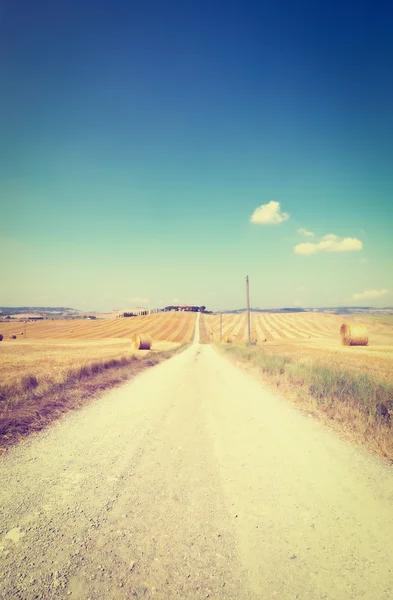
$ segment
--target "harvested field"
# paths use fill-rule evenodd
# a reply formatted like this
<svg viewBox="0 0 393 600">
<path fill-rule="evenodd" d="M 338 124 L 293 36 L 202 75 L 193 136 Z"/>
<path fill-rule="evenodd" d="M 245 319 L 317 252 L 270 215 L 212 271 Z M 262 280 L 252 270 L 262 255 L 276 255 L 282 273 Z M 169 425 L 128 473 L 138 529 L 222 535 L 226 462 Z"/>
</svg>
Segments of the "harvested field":
<svg viewBox="0 0 393 600">
<path fill-rule="evenodd" d="M 11 344 L 2 344 L 0 349 L 1 371 L 1 386 L 12 386 L 16 384 L 24 377 L 32 374 L 39 380 L 63 380 L 64 373 L 71 368 L 93 363 L 100 360 L 117 359 L 130 355 L 142 356 L 147 353 L 140 351 L 136 351 L 131 341 L 117 340 L 112 340 L 97 342 L 73 342 L 28 340 Z M 157 342 L 153 351 L 157 352 L 171 349 L 179 344 L 172 342 Z"/>
<path fill-rule="evenodd" d="M 393 382 L 393 323 L 389 319 L 381 320 L 370 317 L 351 317 L 317 313 L 293 313 L 289 314 L 269 313 L 252 313 L 251 318 L 252 339 L 255 339 L 254 332 L 256 332 L 257 343 L 262 344 L 273 353 L 290 357 L 303 364 L 312 362 L 331 366 L 344 367 L 354 371 L 366 373 L 386 382 Z M 247 314 L 223 314 L 222 319 L 222 334 L 223 340 L 232 333 L 233 343 L 245 343 L 247 339 Z M 369 346 L 347 347 L 341 344 L 340 327 L 344 322 L 365 324 L 369 333 Z M 201 343 L 220 342 L 220 315 L 201 315 Z M 209 333 L 213 330 L 213 336 Z"/>
<path fill-rule="evenodd" d="M 94 320 L 79 319 L 71 320 L 46 320 L 26 323 L 26 339 L 31 340 L 95 340 L 127 338 L 131 339 L 138 333 L 151 335 L 154 340 L 167 341 L 180 343 L 190 341 L 193 335 L 196 313 L 184 312 L 171 312 L 169 313 L 159 313 L 136 317 L 112 319 Z M 1 327 L 1 332 L 5 337 L 15 332 L 15 322 L 2 322 Z M 18 338 L 25 337 L 19 334 Z"/>
<path fill-rule="evenodd" d="M 336 341 L 340 346 L 340 327 L 345 322 L 356 324 L 365 324 L 370 334 L 370 344 L 377 345 L 388 345 L 393 342 L 393 323 L 384 322 L 368 317 L 361 318 L 318 313 L 293 313 L 289 314 L 271 313 L 252 313 L 251 318 L 251 330 L 257 332 L 258 342 L 265 338 L 278 341 L 289 340 L 299 341 L 304 340 L 327 340 Z M 231 333 L 237 342 L 247 342 L 247 318 L 246 313 L 239 314 L 222 314 L 222 333 L 223 337 Z M 212 341 L 210 333 L 213 329 L 213 341 L 218 341 L 220 334 L 220 315 L 201 315 L 201 341 L 206 344 Z"/>
<path fill-rule="evenodd" d="M 101 321 L 79 320 L 54 320 L 26 323 L 15 340 L 8 339 L 0 344 L 1 379 L 0 386 L 0 438 L 8 443 L 28 431 L 41 428 L 43 424 L 67 410 L 77 406 L 103 389 L 114 386 L 130 377 L 141 369 L 154 365 L 180 349 L 181 344 L 191 341 L 195 327 L 196 313 L 160 313 L 146 316 Z M 132 340 L 136 334 L 152 337 L 152 347 L 147 350 L 136 350 Z M 4 336 L 12 335 L 16 324 L 3 322 L 1 328 Z"/>
<path fill-rule="evenodd" d="M 109 320 L 52 320 L 24 323 L 16 340 L 4 340 L 0 347 L 1 376 L 0 389 L 0 449 L 28 432 L 41 429 L 44 425 L 68 410 L 79 406 L 102 391 L 125 381 L 141 370 L 157 363 L 181 349 L 181 344 L 191 341 L 195 327 L 196 313 L 159 313 L 140 317 Z M 132 340 L 137 333 L 145 339 L 150 334 L 153 342 L 150 350 L 136 350 Z M 3 336 L 11 336 L 15 329 L 15 323 L 2 322 Z"/>
<path fill-rule="evenodd" d="M 252 313 L 251 318 L 251 330 L 256 333 L 259 342 L 266 338 L 270 340 L 298 340 L 336 337 L 343 319 L 335 315 L 307 313 L 297 314 L 282 314 L 264 313 L 258 314 Z M 246 313 L 240 314 L 222 314 L 222 331 L 223 337 L 231 332 L 238 342 L 247 342 L 247 318 Z M 220 330 L 220 315 L 203 315 L 201 321 L 201 327 L 202 343 L 209 343 L 211 339 L 210 332 L 213 328 L 213 341 L 219 340 Z"/>
<path fill-rule="evenodd" d="M 117 359 L 134 354 L 143 356 L 146 352 L 135 350 L 132 338 L 137 334 L 150 334 L 153 340 L 152 353 L 171 349 L 192 339 L 196 315 L 189 313 L 160 313 L 142 317 L 100 321 L 73 321 L 71 332 L 69 321 L 52 321 L 32 322 L 26 324 L 26 338 L 20 335 L 17 340 L 2 342 L 0 349 L 1 372 L 2 386 L 14 386 L 22 377 L 32 374 L 40 380 L 50 378 L 51 380 L 62 379 L 68 369 L 101 360 Z M 14 330 L 15 323 L 2 323 L 2 329 L 7 336 L 7 328 Z"/>
<path fill-rule="evenodd" d="M 24 345 L 19 344 L 19 353 L 16 345 L 13 353 L 11 346 L 2 354 L 3 362 L 2 377 L 0 387 L 0 454 L 12 443 L 34 431 L 38 431 L 70 410 L 78 408 L 104 391 L 119 385 L 132 378 L 138 373 L 182 351 L 187 344 L 182 345 L 172 342 L 156 342 L 156 350 L 138 351 L 131 349 L 130 342 L 116 341 L 114 342 L 75 342 L 61 343 L 38 341 L 32 341 Z"/>
</svg>

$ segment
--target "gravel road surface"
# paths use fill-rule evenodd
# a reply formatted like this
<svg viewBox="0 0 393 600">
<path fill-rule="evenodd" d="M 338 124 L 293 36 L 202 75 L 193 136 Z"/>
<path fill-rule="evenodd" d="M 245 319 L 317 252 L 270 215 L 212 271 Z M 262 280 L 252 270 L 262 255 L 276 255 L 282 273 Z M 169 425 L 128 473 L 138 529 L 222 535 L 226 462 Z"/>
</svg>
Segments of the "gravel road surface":
<svg viewBox="0 0 393 600">
<path fill-rule="evenodd" d="M 137 376 L 132 381 L 13 448 L 0 461 L 1 518 L 0 523 L 0 598 L 30 599 L 75 598 L 86 600 L 137 598 L 167 600 L 188 599 L 339 600 L 356 599 L 385 600 L 393 598 L 393 469 L 361 450 L 351 447 L 217 354 L 214 348 L 196 343 L 185 352 Z"/>
</svg>

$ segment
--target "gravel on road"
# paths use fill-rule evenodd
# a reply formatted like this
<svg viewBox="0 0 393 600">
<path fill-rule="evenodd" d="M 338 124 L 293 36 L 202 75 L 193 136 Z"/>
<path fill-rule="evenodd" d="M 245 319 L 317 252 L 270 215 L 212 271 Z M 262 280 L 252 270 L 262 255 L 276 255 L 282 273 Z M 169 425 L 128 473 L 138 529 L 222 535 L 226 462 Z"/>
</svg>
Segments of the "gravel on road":
<svg viewBox="0 0 393 600">
<path fill-rule="evenodd" d="M 213 347 L 196 343 L 181 354 L 141 374 L 128 383 L 9 450 L 0 460 L 0 598 L 40 599 L 75 598 L 86 600 L 137 598 L 168 600 L 230 599 L 243 600 L 347 600 L 352 599 L 387 600 L 393 598 L 393 470 L 361 449 L 350 446 L 216 353 Z"/>
</svg>

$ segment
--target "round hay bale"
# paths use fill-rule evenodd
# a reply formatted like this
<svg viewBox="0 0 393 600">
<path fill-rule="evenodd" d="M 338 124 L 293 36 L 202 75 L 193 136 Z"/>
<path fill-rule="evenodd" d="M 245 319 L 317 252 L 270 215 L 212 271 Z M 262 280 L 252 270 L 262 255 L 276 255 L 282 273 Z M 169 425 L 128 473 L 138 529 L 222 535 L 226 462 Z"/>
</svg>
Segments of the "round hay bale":
<svg viewBox="0 0 393 600">
<path fill-rule="evenodd" d="M 134 344 L 136 348 L 136 349 L 143 350 L 150 350 L 152 345 L 152 339 L 150 335 L 146 334 L 136 334 L 134 338 Z"/>
<path fill-rule="evenodd" d="M 9 339 L 15 339 L 18 337 L 14 334 L 10 335 L 9 334 Z"/>
<path fill-rule="evenodd" d="M 3 334 L 0 334 L 0 341 L 4 340 L 3 339 Z"/>
<path fill-rule="evenodd" d="M 359 324 L 353 324 L 343 323 L 340 329 L 341 340 L 343 345 L 350 346 L 368 346 L 368 334 L 366 326 Z"/>
<path fill-rule="evenodd" d="M 22 331 L 21 330 L 20 335 L 24 335 L 24 332 Z"/>
<path fill-rule="evenodd" d="M 228 335 L 228 337 L 227 335 L 224 339 L 224 342 L 228 344 L 231 343 L 232 343 L 232 337 Z"/>
</svg>

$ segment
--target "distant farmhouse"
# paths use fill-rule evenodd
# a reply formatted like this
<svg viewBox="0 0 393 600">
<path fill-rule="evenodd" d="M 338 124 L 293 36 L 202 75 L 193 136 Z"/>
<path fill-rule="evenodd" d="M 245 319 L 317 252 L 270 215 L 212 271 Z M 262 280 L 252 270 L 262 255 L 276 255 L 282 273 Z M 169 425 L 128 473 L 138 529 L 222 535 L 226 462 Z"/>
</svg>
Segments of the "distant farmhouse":
<svg viewBox="0 0 393 600">
<path fill-rule="evenodd" d="M 164 308 L 164 311 L 177 311 L 196 312 L 208 312 L 205 306 L 180 305 L 172 305 Z"/>
</svg>

